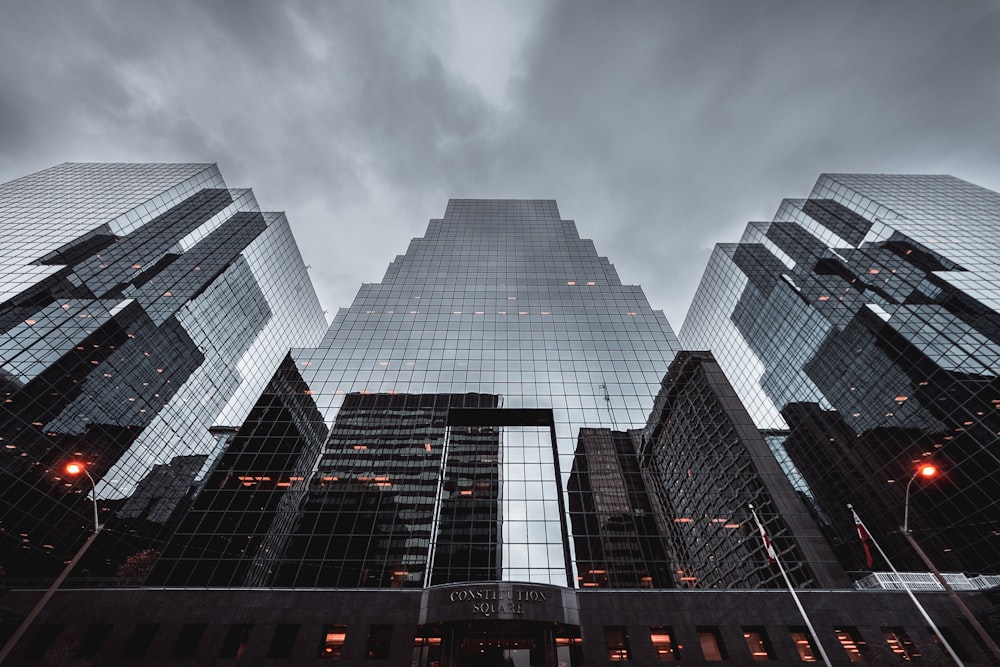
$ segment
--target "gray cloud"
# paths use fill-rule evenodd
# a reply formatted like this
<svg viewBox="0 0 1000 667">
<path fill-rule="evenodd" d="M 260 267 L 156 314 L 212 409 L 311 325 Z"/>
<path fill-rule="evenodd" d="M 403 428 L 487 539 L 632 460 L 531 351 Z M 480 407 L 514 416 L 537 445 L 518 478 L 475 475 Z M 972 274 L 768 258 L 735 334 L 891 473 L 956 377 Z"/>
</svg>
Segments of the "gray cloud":
<svg viewBox="0 0 1000 667">
<path fill-rule="evenodd" d="M 346 306 L 360 282 L 378 280 L 388 261 L 444 209 L 449 196 L 551 197 L 619 268 L 624 280 L 640 283 L 678 328 L 713 243 L 737 239 L 746 220 L 770 217 L 782 196 L 804 196 L 821 171 L 948 172 L 1000 190 L 997 131 L 1000 12 L 992 2 L 689 2 L 461 4 L 455 3 L 57 2 L 0 3 L 0 181 L 64 161 L 217 161 L 232 186 L 253 186 L 263 207 L 287 211 L 326 308 Z"/>
</svg>

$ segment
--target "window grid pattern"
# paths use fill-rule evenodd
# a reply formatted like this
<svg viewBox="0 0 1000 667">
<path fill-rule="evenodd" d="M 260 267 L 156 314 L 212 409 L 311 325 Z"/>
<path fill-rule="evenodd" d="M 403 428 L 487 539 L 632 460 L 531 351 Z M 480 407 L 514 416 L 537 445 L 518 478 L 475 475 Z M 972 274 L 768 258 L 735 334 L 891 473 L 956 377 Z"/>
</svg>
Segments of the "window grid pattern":
<svg viewBox="0 0 1000 667">
<path fill-rule="evenodd" d="M 581 428 L 637 428 L 644 425 L 663 371 L 678 349 L 676 339 L 661 313 L 651 310 L 640 288 L 622 284 L 610 262 L 598 256 L 591 241 L 579 238 L 574 223 L 560 219 L 554 202 L 534 200 L 451 200 L 443 219 L 431 220 L 424 236 L 412 240 L 406 253 L 391 262 L 381 283 L 363 285 L 351 307 L 340 310 L 319 347 L 293 350 L 292 358 L 306 388 L 298 395 L 312 401 L 329 433 L 320 453 L 303 446 L 294 465 L 310 471 L 300 483 L 305 490 L 285 536 L 271 541 L 246 533 L 237 552 L 243 559 L 267 563 L 267 579 L 241 579 L 284 586 L 417 587 L 431 584 L 504 580 L 574 586 L 565 493 Z M 197 585 L 210 579 L 185 580 L 179 573 L 200 571 L 192 562 L 212 557 L 202 536 L 193 550 L 185 549 L 183 530 L 168 550 L 174 565 L 164 580 L 174 585 Z M 452 425 L 449 415 L 467 407 L 510 415 L 541 410 L 550 416 L 544 424 L 501 420 Z M 275 426 L 259 420 L 241 427 L 237 442 L 272 429 L 298 433 L 304 426 Z M 239 474 L 284 479 L 296 475 L 265 462 Z M 289 494 L 289 488 L 240 485 L 234 493 Z M 210 507 L 210 497 L 203 494 L 193 510 L 207 515 L 228 509 Z M 277 508 L 280 499 L 237 502 L 247 512 L 255 503 Z M 239 527 L 226 532 L 235 545 Z M 192 522 L 190 538 L 204 530 Z M 661 554 L 655 567 L 666 569 Z"/>
<path fill-rule="evenodd" d="M 211 426 L 242 422 L 289 346 L 316 343 L 326 324 L 284 215 L 260 212 L 250 190 L 229 190 L 215 165 L 149 165 L 63 164 L 0 186 L 0 392 L 0 562 L 10 583 L 47 585 L 93 529 L 90 481 L 64 472 L 69 461 L 82 463 L 95 480 L 102 531 L 76 572 L 78 579 L 140 582 L 158 556 L 209 463 L 222 451 Z"/>
<path fill-rule="evenodd" d="M 868 570 L 845 502 L 851 502 L 898 568 L 920 570 L 924 566 L 898 533 L 907 484 L 918 462 L 933 461 L 943 472 L 936 480 L 912 484 L 909 516 L 914 535 L 940 568 L 951 571 L 1000 572 L 1000 457 L 994 445 L 1000 426 L 996 408 L 1000 400 L 1000 304 L 997 295 L 1000 237 L 996 233 L 1000 194 L 948 176 L 830 174 L 821 176 L 808 199 L 783 201 L 771 223 L 751 223 L 741 243 L 716 247 L 680 334 L 686 346 L 712 350 L 760 429 L 789 433 L 784 442 L 771 441 L 830 534 L 838 560 L 859 578 Z"/>
</svg>

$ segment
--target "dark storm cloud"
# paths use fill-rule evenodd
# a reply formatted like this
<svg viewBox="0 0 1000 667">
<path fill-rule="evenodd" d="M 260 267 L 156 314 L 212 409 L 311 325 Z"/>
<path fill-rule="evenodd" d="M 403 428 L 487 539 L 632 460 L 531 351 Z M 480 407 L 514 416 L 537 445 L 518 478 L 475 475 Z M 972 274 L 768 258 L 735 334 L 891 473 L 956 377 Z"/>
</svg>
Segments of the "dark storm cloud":
<svg viewBox="0 0 1000 667">
<path fill-rule="evenodd" d="M 0 27 L 0 85 L 6 92 L 0 114 L 0 167 L 4 180 L 63 161 L 217 161 L 231 185 L 253 185 L 263 206 L 287 210 L 318 282 L 336 283 L 337 304 L 345 306 L 360 279 L 377 280 L 386 263 L 425 222 L 401 216 L 366 226 L 365 211 L 379 215 L 425 196 L 446 164 L 441 158 L 442 137 L 474 132 L 483 119 L 480 96 L 449 74 L 428 46 L 449 23 L 446 13 L 409 5 L 257 3 L 41 3 L 5 6 Z M 373 251 L 380 268 L 372 272 L 366 250 Z M 434 191 L 440 210 L 445 195 Z"/>
<path fill-rule="evenodd" d="M 737 239 L 746 220 L 770 217 L 782 196 L 804 196 L 821 171 L 948 172 L 999 190 L 997 118 L 1000 17 L 994 3 L 846 2 L 830 3 L 766 2 L 532 3 L 474 4 L 453 2 L 285 3 L 245 2 L 0 2 L 0 181 L 63 161 L 217 161 L 232 186 L 253 186 L 263 207 L 287 211 L 326 307 L 346 306 L 361 281 L 378 280 L 391 257 L 443 210 L 448 196 L 558 198 L 561 209 L 617 266 L 625 281 L 641 283 L 678 328 L 712 244 Z"/>
<path fill-rule="evenodd" d="M 994 188 L 999 187 L 997 113 L 1000 108 L 1000 78 L 994 63 L 1000 61 L 1000 18 L 995 4 L 905 3 L 746 3 L 736 2 L 583 4 L 573 1 L 556 5 L 537 35 L 518 95 L 516 126 L 503 146 L 510 152 L 495 176 L 501 182 L 532 153 L 537 167 L 516 180 L 518 186 L 559 196 L 563 214 L 577 217 L 582 228 L 618 266 L 624 279 L 642 283 L 654 305 L 663 307 L 678 327 L 712 244 L 737 239 L 746 220 L 771 217 L 782 196 L 804 197 L 821 171 L 949 171 Z"/>
</svg>

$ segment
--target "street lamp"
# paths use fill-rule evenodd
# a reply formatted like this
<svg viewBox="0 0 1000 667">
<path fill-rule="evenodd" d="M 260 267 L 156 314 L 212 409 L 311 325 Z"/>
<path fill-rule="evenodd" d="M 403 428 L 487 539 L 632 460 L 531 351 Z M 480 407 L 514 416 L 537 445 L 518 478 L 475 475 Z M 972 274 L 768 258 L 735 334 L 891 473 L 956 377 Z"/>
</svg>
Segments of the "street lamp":
<svg viewBox="0 0 1000 667">
<path fill-rule="evenodd" d="M 919 477 L 926 479 L 934 478 L 938 473 L 938 468 L 931 464 L 925 464 L 918 467 L 914 472 L 906 486 L 905 493 L 904 515 L 903 530 L 904 534 L 909 534 L 908 519 L 909 511 L 910 489 L 914 481 Z"/>
<path fill-rule="evenodd" d="M 903 535 L 940 584 L 965 619 L 971 626 L 996 661 L 1000 664 L 1000 647 L 988 634 L 975 616 L 948 583 L 935 565 L 915 540 L 908 527 L 909 501 L 910 488 L 915 479 L 921 477 L 928 479 L 935 477 L 939 471 L 937 467 L 929 463 L 925 463 L 917 468 L 911 477 L 906 487 L 904 510 L 904 520 L 901 529 Z M 946 643 L 943 637 L 939 638 Z"/>
<path fill-rule="evenodd" d="M 84 464 L 77 462 L 71 462 L 65 466 L 64 471 L 70 475 L 86 474 L 91 483 L 92 488 L 94 523 L 93 531 L 71 560 L 38 601 L 16 630 L 0 650 L 0 665 L 4 662 L 10 654 L 15 646 L 49 601 L 95 540 L 102 527 L 99 522 L 96 487 L 96 482 Z"/>
<path fill-rule="evenodd" d="M 99 533 L 102 527 L 99 522 L 97 497 L 96 490 L 96 482 L 88 470 L 83 464 L 76 462 L 71 462 L 64 467 L 67 474 L 74 475 L 85 474 L 91 483 L 92 487 L 94 526 L 94 534 Z"/>
</svg>

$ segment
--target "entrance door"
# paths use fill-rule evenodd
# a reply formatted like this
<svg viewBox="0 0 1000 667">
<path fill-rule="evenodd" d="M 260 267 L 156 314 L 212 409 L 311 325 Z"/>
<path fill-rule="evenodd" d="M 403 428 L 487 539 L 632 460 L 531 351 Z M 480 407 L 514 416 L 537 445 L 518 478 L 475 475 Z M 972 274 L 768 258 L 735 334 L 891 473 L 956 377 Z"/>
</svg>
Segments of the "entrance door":
<svg viewBox="0 0 1000 667">
<path fill-rule="evenodd" d="M 437 624 L 418 627 L 414 647 L 413 667 L 579 667 L 583 666 L 579 627 L 547 622 L 480 621 Z"/>
<path fill-rule="evenodd" d="M 466 638 L 462 643 L 460 651 L 459 662 L 460 667 L 541 667 L 545 664 L 544 659 L 544 651 L 539 651 L 534 639 L 528 637 L 508 638 L 504 639 L 480 637 L 478 638 Z M 536 660 L 532 660 L 532 653 L 536 654 Z M 537 657 L 538 652 L 543 655 Z"/>
</svg>

